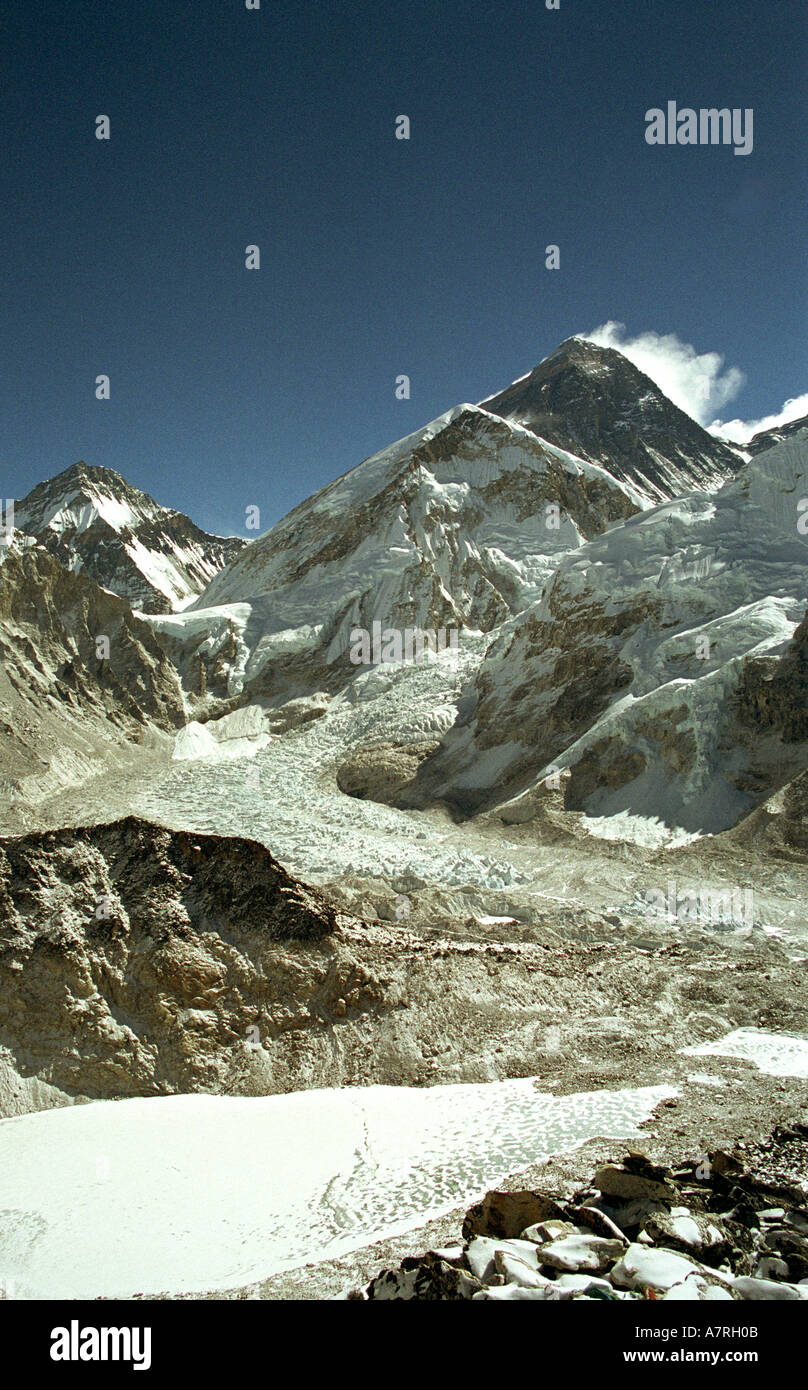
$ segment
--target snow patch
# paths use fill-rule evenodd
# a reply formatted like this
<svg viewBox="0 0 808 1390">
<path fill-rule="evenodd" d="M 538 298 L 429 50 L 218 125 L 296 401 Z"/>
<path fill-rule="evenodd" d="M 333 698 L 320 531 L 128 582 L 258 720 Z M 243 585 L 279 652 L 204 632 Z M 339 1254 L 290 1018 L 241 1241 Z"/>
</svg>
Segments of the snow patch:
<svg viewBox="0 0 808 1390">
<path fill-rule="evenodd" d="M 721 1039 L 700 1044 L 683 1050 L 683 1056 L 720 1056 L 738 1058 L 754 1063 L 761 1072 L 767 1075 L 808 1079 L 808 1039 L 798 1036 L 773 1033 L 768 1031 L 742 1028 L 732 1032 Z"/>
</svg>

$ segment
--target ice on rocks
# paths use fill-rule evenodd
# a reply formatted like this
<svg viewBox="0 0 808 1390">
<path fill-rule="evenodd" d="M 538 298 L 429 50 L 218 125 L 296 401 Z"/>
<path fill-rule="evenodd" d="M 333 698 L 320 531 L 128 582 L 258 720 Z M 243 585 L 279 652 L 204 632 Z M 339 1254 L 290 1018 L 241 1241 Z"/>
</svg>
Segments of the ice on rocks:
<svg viewBox="0 0 808 1390">
<path fill-rule="evenodd" d="M 622 1254 L 625 1248 L 622 1242 L 591 1234 L 577 1233 L 564 1236 L 538 1248 L 538 1256 L 540 1264 L 568 1272 L 599 1271 L 609 1268 Z"/>
<path fill-rule="evenodd" d="M 521 1240 L 497 1240 L 478 1235 L 469 1245 L 466 1254 L 469 1266 L 473 1274 L 480 1279 L 485 1278 L 495 1264 L 495 1258 L 498 1252 L 517 1258 L 527 1267 L 538 1273 L 539 1264 L 537 1254 L 537 1247 L 532 1242 Z"/>
<path fill-rule="evenodd" d="M 494 1265 L 497 1273 L 503 1276 L 507 1283 L 515 1283 L 523 1287 L 532 1288 L 542 1287 L 551 1281 L 542 1275 L 525 1259 L 503 1249 L 498 1249 L 494 1255 Z"/>
<path fill-rule="evenodd" d="M 792 1301 L 808 1299 L 808 1286 L 775 1281 L 748 1276 L 739 1276 L 734 1279 L 734 1287 L 744 1300 L 759 1301 Z"/>
<path fill-rule="evenodd" d="M 650 1288 L 659 1292 L 664 1292 L 698 1272 L 698 1266 L 683 1256 L 665 1249 L 648 1248 L 634 1242 L 625 1252 L 611 1272 L 612 1281 L 620 1287 L 632 1289 Z"/>
<path fill-rule="evenodd" d="M 734 1301 L 729 1289 L 709 1283 L 701 1276 L 695 1273 L 686 1277 L 683 1281 L 672 1286 L 662 1295 L 663 1301 Z"/>
</svg>

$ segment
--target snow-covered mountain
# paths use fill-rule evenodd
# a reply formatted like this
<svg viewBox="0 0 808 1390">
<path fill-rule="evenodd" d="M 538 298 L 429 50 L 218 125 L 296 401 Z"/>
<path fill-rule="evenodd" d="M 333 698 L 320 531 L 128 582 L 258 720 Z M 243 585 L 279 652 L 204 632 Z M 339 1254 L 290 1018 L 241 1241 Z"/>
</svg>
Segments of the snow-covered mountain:
<svg viewBox="0 0 808 1390">
<path fill-rule="evenodd" d="M 208 691 L 273 695 L 342 685 L 357 670 L 348 663 L 352 628 L 434 629 L 453 628 L 489 631 L 538 597 L 560 556 L 640 509 L 643 499 L 634 487 L 616 482 L 603 468 L 538 439 L 530 431 L 466 403 L 367 460 L 305 501 L 228 565 L 184 613 L 155 621 L 180 666 L 192 674 L 203 661 Z"/>
<path fill-rule="evenodd" d="M 199 529 L 185 514 L 160 506 L 151 496 L 129 485 L 116 471 L 79 462 L 37 486 L 15 506 L 15 525 L 21 531 L 34 537 L 70 571 L 88 573 L 97 583 L 128 600 L 144 612 L 168 612 L 181 607 L 204 589 L 217 572 L 247 544 L 241 538 L 212 536 Z"/>
<path fill-rule="evenodd" d="M 337 691 L 359 701 L 385 683 L 358 681 L 369 658 L 355 658 L 354 631 L 460 631 L 465 672 L 476 668 L 486 633 L 494 638 L 470 687 L 448 675 L 442 710 L 418 724 L 431 732 L 395 776 L 397 805 L 444 800 L 464 814 L 509 803 L 508 815 L 524 818 L 546 799 L 548 767 L 564 775 L 551 794 L 611 832 L 675 837 L 732 826 L 802 768 L 798 717 L 781 713 L 802 677 L 805 544 L 797 503 L 808 490 L 805 466 L 807 432 L 794 421 L 773 450 L 741 454 L 703 431 L 621 354 L 574 337 L 513 386 L 479 406 L 462 404 L 358 465 L 307 499 L 252 545 L 209 537 L 108 471 L 78 465 L 30 494 L 17 508 L 17 526 L 41 539 L 72 572 L 83 570 L 151 612 L 150 627 L 181 675 L 188 712 L 198 721 L 228 715 L 247 703 L 272 706 L 271 730 L 255 708 L 261 739 L 324 713 Z M 339 772 L 346 790 L 379 786 L 376 752 L 357 748 Z M 187 757 L 218 745 L 194 724 Z"/>
<path fill-rule="evenodd" d="M 808 766 L 808 629 L 806 625 L 808 542 L 803 523 L 808 505 L 808 429 L 754 457 L 716 493 L 693 492 L 638 515 L 563 557 L 542 598 L 505 627 L 490 647 L 455 724 L 436 753 L 419 768 L 414 801 L 443 797 L 466 814 L 496 804 L 508 819 L 531 819 L 555 796 L 567 810 L 584 812 L 610 836 L 623 831 L 653 840 L 726 829 Z"/>
<path fill-rule="evenodd" d="M 573 336 L 533 370 L 481 404 L 487 410 L 524 426 L 544 439 L 605 468 L 614 478 L 639 490 L 652 503 L 667 500 L 693 488 L 716 489 L 735 472 L 746 455 L 714 437 L 667 398 L 655 383 L 619 352 Z"/>
</svg>

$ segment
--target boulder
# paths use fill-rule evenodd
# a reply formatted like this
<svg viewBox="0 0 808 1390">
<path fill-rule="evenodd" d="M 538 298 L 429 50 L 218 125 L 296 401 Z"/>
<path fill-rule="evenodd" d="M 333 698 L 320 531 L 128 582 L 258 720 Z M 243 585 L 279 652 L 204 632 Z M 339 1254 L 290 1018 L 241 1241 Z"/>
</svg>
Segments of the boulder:
<svg viewBox="0 0 808 1390">
<path fill-rule="evenodd" d="M 497 1271 L 495 1258 L 499 1251 L 519 1259 L 534 1271 L 538 1273 L 539 1264 L 537 1254 L 537 1246 L 532 1242 L 517 1240 L 498 1241 L 487 1237 L 477 1237 L 470 1242 L 466 1252 L 466 1259 L 469 1267 L 476 1278 L 484 1281 Z"/>
<path fill-rule="evenodd" d="M 599 1192 L 605 1197 L 625 1200 L 638 1199 L 646 1199 L 672 1202 L 676 1196 L 676 1190 L 670 1181 L 664 1177 L 652 1176 L 644 1172 L 632 1171 L 625 1165 L 607 1164 L 596 1170 L 594 1181 Z"/>
<path fill-rule="evenodd" d="M 496 1272 L 502 1276 L 506 1284 L 515 1284 L 527 1288 L 538 1288 L 547 1285 L 550 1281 L 525 1259 L 500 1247 L 494 1253 L 494 1265 Z"/>
<path fill-rule="evenodd" d="M 611 1280 L 618 1287 L 641 1291 L 649 1290 L 656 1294 L 665 1294 L 676 1285 L 682 1284 L 692 1275 L 699 1275 L 706 1283 L 725 1287 L 733 1285 L 732 1277 L 721 1275 L 680 1254 L 667 1249 L 649 1248 L 634 1242 L 611 1271 Z"/>
<path fill-rule="evenodd" d="M 538 1258 L 540 1265 L 575 1273 L 590 1271 L 600 1272 L 609 1268 L 623 1255 L 625 1248 L 624 1242 L 595 1235 L 591 1233 L 566 1234 L 555 1240 L 538 1248 Z"/>
<path fill-rule="evenodd" d="M 384 1270 L 367 1284 L 366 1295 L 368 1300 L 457 1301 L 470 1299 L 482 1286 L 480 1280 L 442 1259 L 434 1251 L 422 1256 L 405 1258 L 398 1270 Z"/>
<path fill-rule="evenodd" d="M 464 1220 L 462 1230 L 463 1239 L 467 1241 L 478 1235 L 506 1239 L 518 1237 L 527 1227 L 553 1218 L 564 1219 L 567 1213 L 556 1199 L 549 1195 L 533 1190 L 525 1190 L 510 1192 L 492 1190 L 482 1200 L 469 1209 Z"/>
<path fill-rule="evenodd" d="M 617 1223 L 605 1212 L 597 1206 L 584 1205 L 574 1209 L 572 1214 L 576 1224 L 592 1230 L 595 1234 L 620 1241 L 624 1246 L 628 1244 L 628 1239 Z"/>
<path fill-rule="evenodd" d="M 808 1286 L 801 1286 L 790 1283 L 780 1282 L 748 1276 L 739 1276 L 734 1279 L 734 1288 L 743 1300 L 758 1301 L 794 1301 L 808 1299 Z"/>
<path fill-rule="evenodd" d="M 579 1228 L 571 1221 L 551 1220 L 537 1223 L 525 1229 L 521 1234 L 521 1239 L 533 1242 L 537 1245 L 543 1245 L 553 1240 L 559 1239 L 565 1235 L 576 1233 Z"/>
<path fill-rule="evenodd" d="M 703 1258 L 709 1256 L 711 1261 L 724 1259 L 730 1248 L 725 1231 L 716 1222 L 704 1216 L 692 1213 L 683 1208 L 675 1208 L 671 1213 L 659 1212 L 650 1216 L 643 1230 L 652 1237 L 654 1243 L 676 1250 L 698 1254 Z"/>
</svg>

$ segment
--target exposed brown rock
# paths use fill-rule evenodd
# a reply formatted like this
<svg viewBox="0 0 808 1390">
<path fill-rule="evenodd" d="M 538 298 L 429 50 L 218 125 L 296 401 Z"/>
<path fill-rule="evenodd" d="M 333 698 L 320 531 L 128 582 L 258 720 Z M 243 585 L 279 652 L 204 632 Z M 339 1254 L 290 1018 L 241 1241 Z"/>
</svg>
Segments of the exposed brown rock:
<svg viewBox="0 0 808 1390">
<path fill-rule="evenodd" d="M 489 1191 L 481 1202 L 470 1208 L 463 1223 L 462 1233 L 465 1241 L 479 1234 L 505 1239 L 518 1237 L 522 1231 L 535 1224 L 554 1218 L 564 1219 L 565 1211 L 554 1197 L 540 1192 L 526 1190 L 517 1192 Z"/>
</svg>

